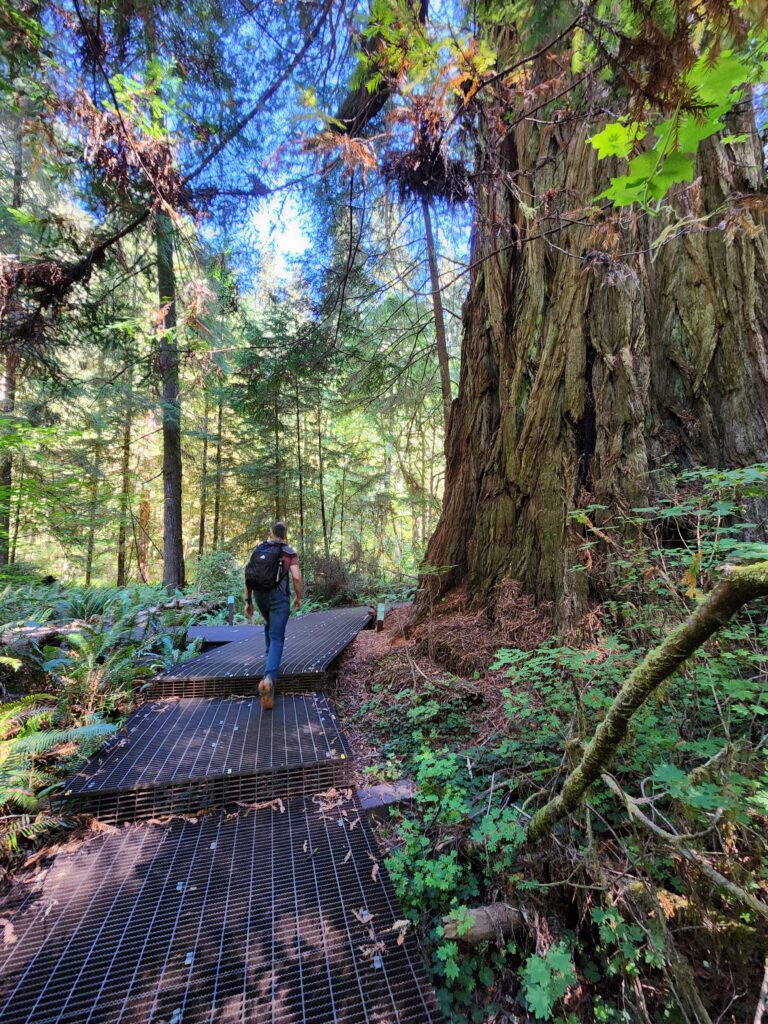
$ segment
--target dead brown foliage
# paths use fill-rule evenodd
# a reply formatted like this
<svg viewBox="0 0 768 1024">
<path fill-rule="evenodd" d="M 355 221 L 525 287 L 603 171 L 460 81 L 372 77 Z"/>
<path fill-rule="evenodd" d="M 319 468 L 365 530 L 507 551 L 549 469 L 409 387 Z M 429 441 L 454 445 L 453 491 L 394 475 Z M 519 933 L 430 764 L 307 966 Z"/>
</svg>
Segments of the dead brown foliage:
<svg viewBox="0 0 768 1024">
<path fill-rule="evenodd" d="M 66 111 L 73 125 L 82 137 L 84 162 L 95 169 L 99 176 L 100 184 L 112 187 L 127 196 L 135 196 L 137 191 L 151 193 L 151 207 L 172 214 L 177 211 L 193 212 L 191 192 L 178 170 L 173 149 L 169 139 L 145 133 L 132 124 L 125 113 L 97 107 L 85 91 L 79 90 L 66 106 Z"/>
<path fill-rule="evenodd" d="M 387 613 L 384 632 L 363 631 L 346 651 L 340 668 L 337 701 L 344 720 L 344 729 L 354 752 L 354 762 L 358 785 L 365 784 L 364 768 L 381 764 L 381 749 L 376 738 L 381 728 L 376 718 L 389 699 L 393 715 L 397 706 L 396 698 L 403 690 L 418 691 L 425 688 L 445 694 L 445 702 L 460 701 L 466 710 L 468 730 L 472 726 L 475 741 L 480 743 L 498 730 L 503 701 L 501 676 L 496 673 L 487 673 L 477 680 L 460 679 L 448 673 L 444 667 L 419 651 L 420 641 L 412 636 L 410 629 L 410 608 L 402 607 Z M 381 686 L 385 686 L 386 698 L 382 693 Z"/>
<path fill-rule="evenodd" d="M 471 197 L 469 173 L 461 161 L 450 157 L 446 140 L 447 119 L 443 111 L 429 98 L 416 98 L 409 107 L 396 111 L 393 116 L 410 126 L 412 135 L 409 148 L 390 152 L 384 160 L 383 171 L 385 178 L 396 186 L 401 202 L 409 195 L 428 200 L 441 199 L 451 203 L 464 203 Z"/>
<path fill-rule="evenodd" d="M 492 603 L 493 615 L 485 609 L 472 611 L 464 588 L 456 589 L 435 607 L 433 615 L 416 627 L 413 632 L 417 652 L 430 658 L 455 674 L 466 677 L 487 670 L 500 648 L 513 646 L 528 651 L 542 644 L 553 633 L 552 608 L 549 604 L 537 605 L 534 598 L 525 592 L 518 581 L 506 579 L 497 585 Z"/>
</svg>

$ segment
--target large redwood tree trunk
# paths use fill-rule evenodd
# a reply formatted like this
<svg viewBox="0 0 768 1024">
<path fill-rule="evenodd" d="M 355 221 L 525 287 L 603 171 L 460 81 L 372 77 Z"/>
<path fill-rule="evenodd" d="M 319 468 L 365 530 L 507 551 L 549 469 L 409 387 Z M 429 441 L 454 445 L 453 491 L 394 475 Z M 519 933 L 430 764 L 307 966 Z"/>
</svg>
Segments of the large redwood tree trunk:
<svg viewBox="0 0 768 1024">
<path fill-rule="evenodd" d="M 643 252 L 664 227 L 663 218 L 627 218 L 616 251 L 641 253 L 630 260 L 613 261 L 606 255 L 610 234 L 591 223 L 546 233 L 557 224 L 545 212 L 578 216 L 618 169 L 598 159 L 587 139 L 599 126 L 580 123 L 569 126 L 523 122 L 503 139 L 493 134 L 503 122 L 489 104 L 484 111 L 479 161 L 482 182 L 473 237 L 471 288 L 463 310 L 464 330 L 460 384 L 448 429 L 445 505 L 425 561 L 442 572 L 424 579 L 422 610 L 453 585 L 466 581 L 473 596 L 486 601 L 496 580 L 510 574 L 541 600 L 554 601 L 559 627 L 572 627 L 588 606 L 590 583 L 579 548 L 584 539 L 569 513 L 592 502 L 608 505 L 614 514 L 649 502 L 664 486 L 664 469 L 700 465 L 730 467 L 768 459 L 768 242 L 765 214 L 743 209 L 744 221 L 731 234 L 717 227 L 725 213 L 664 246 L 655 259 Z M 759 141 L 750 116 L 750 141 L 726 147 L 710 139 L 699 156 L 700 183 L 673 200 L 684 213 L 713 212 L 735 195 L 765 188 Z M 530 221 L 530 207 L 537 207 L 538 223 Z"/>
</svg>

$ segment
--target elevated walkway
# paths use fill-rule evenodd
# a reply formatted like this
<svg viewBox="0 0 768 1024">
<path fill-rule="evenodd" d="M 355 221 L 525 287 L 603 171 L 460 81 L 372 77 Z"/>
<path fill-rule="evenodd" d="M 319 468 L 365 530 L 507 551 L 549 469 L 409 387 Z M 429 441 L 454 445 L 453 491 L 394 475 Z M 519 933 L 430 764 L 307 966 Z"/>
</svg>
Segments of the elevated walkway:
<svg viewBox="0 0 768 1024">
<path fill-rule="evenodd" d="M 91 839 L 73 853 L 58 854 L 47 876 L 33 886 L 17 884 L 2 910 L 11 917 L 17 941 L 5 947 L 0 988 L 0 1020 L 5 1024 L 182 1024 L 228 1022 L 299 1024 L 437 1024 L 441 1019 L 413 937 L 398 945 L 400 911 L 368 824 L 354 803 L 335 804 L 303 797 L 272 808 L 256 809 L 230 817 L 220 813 L 163 824 L 143 824 Z"/>
<path fill-rule="evenodd" d="M 277 700 L 273 711 L 264 711 L 258 698 L 164 700 L 146 703 L 130 716 L 124 728 L 66 784 L 63 794 L 54 801 L 54 810 L 67 814 L 89 812 L 108 822 L 153 818 L 171 814 L 189 814 L 205 808 L 263 801 L 352 785 L 352 767 L 349 749 L 327 697 L 321 695 L 303 696 L 290 694 Z"/>
<path fill-rule="evenodd" d="M 285 651 L 281 666 L 278 692 L 303 692 L 326 689 L 330 683 L 329 669 L 358 633 L 373 621 L 374 615 L 370 608 L 347 608 L 315 613 L 290 619 L 287 625 Z M 150 698 L 178 696 L 187 697 L 205 697 L 255 694 L 263 673 L 265 661 L 263 628 L 258 628 L 253 637 L 228 643 L 172 668 L 158 675 L 147 691 Z"/>
<path fill-rule="evenodd" d="M 353 794 L 350 751 L 326 695 L 279 694 L 270 713 L 253 697 L 198 696 L 193 685 L 190 697 L 146 702 L 130 716 L 124 728 L 66 784 L 55 805 L 65 813 L 90 812 L 107 825 L 139 819 L 99 833 L 53 854 L 38 876 L 20 874 L 0 908 L 0 1024 L 404 1024 L 441 1024 L 442 1019 L 414 937 L 403 930 L 403 917 L 361 803 Z M 303 665 L 316 681 L 371 616 L 367 609 L 300 618 L 302 632 L 289 637 L 287 656 L 303 635 Z M 207 661 L 200 670 L 192 661 L 168 681 L 181 684 L 192 665 L 191 682 L 223 682 L 222 690 L 237 691 L 230 681 L 258 682 L 257 653 L 252 649 L 262 638 L 227 643 L 229 674 L 222 679 Z M 369 794 L 370 806 L 379 809 L 389 800 Z"/>
</svg>

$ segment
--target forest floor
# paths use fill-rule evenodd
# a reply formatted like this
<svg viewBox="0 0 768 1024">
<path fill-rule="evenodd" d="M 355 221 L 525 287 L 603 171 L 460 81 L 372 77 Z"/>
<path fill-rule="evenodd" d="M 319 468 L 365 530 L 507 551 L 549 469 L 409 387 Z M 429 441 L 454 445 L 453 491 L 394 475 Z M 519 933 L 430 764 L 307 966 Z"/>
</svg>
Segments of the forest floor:
<svg viewBox="0 0 768 1024">
<path fill-rule="evenodd" d="M 530 651 L 543 642 L 552 632 L 548 607 L 536 609 L 514 583 L 501 584 L 504 597 L 493 623 L 484 611 L 470 610 L 463 590 L 452 592 L 431 617 L 415 624 L 411 606 L 399 607 L 387 612 L 383 631 L 367 630 L 360 633 L 341 658 L 336 697 L 343 725 L 353 747 L 359 785 L 363 785 L 383 775 L 390 779 L 397 762 L 387 764 L 388 742 L 409 725 L 408 712 L 422 703 L 427 689 L 464 705 L 467 731 L 474 734 L 473 744 L 482 744 L 497 734 L 504 704 L 503 689 L 509 685 L 504 670 L 491 668 L 499 650 L 509 645 Z"/>
<path fill-rule="evenodd" d="M 548 607 L 533 607 L 512 583 L 505 584 L 495 622 L 468 606 L 463 592 L 454 593 L 424 622 L 414 623 L 410 609 L 399 607 L 387 615 L 383 632 L 361 632 L 342 658 L 336 697 L 341 723 L 353 747 L 359 785 L 409 778 L 417 784 L 416 797 L 379 826 L 379 836 L 399 896 L 428 956 L 448 1020 L 511 1024 L 535 1020 L 736 1022 L 751 1021 L 765 966 L 760 923 L 718 899 L 675 852 L 628 828 L 614 801 L 597 793 L 588 804 L 585 827 L 559 828 L 542 849 L 518 853 L 520 812 L 561 779 L 579 717 L 577 688 L 600 715 L 601 702 L 614 691 L 633 652 L 613 647 L 596 611 L 584 622 L 574 647 L 559 647 L 553 638 Z M 489 904 L 522 907 L 522 926 L 473 945 L 456 940 L 445 924 Z M 657 707 L 633 744 L 629 767 L 634 774 L 646 773 L 644 749 L 654 749 L 664 735 L 671 708 Z"/>
<path fill-rule="evenodd" d="M 505 682 L 501 672 L 474 670 L 477 679 L 454 676 L 424 650 L 434 621 L 414 632 L 410 622 L 410 609 L 406 607 L 388 612 L 383 631 L 368 630 L 361 632 L 343 656 L 339 671 L 336 699 L 345 732 L 353 748 L 358 785 L 364 785 L 385 776 L 389 779 L 397 763 L 387 763 L 387 742 L 382 746 L 380 739 L 408 728 L 408 695 L 425 687 L 446 691 L 445 696 L 461 694 L 473 709 L 472 724 L 479 737 L 492 734 L 499 709 L 503 702 L 501 690 Z M 455 629 L 462 612 L 453 612 L 451 626 Z M 470 627 L 475 624 L 475 615 L 467 616 Z M 498 649 L 497 644 L 489 656 L 489 661 Z"/>
<path fill-rule="evenodd" d="M 358 785 L 411 779 L 416 795 L 375 826 L 390 876 L 430 966 L 447 1020 L 457 1024 L 517 1024 L 538 1019 L 575 1022 L 743 1024 L 753 1020 L 765 968 L 765 925 L 658 835 L 638 827 L 619 800 L 604 787 L 594 787 L 582 810 L 534 847 L 525 846 L 523 826 L 533 808 L 559 788 L 576 746 L 592 731 L 648 642 L 649 624 L 628 604 L 627 627 L 612 626 L 606 606 L 594 609 L 568 644 L 553 635 L 550 608 L 536 605 L 508 580 L 497 587 L 494 617 L 470 605 L 462 591 L 453 592 L 419 622 L 407 606 L 389 611 L 383 632 L 362 631 L 342 657 L 334 701 L 353 752 Z M 768 631 L 764 613 L 739 625 L 643 709 L 612 769 L 614 778 L 671 832 L 696 846 L 720 871 L 764 900 L 768 897 L 766 834 L 768 786 L 762 740 L 747 758 L 746 739 L 758 736 L 768 654 Z M 117 683 L 111 718 L 127 712 L 118 683 L 136 676 L 134 631 L 101 625 L 92 628 L 85 658 L 66 657 L 67 692 L 88 694 L 107 663 Z M 470 907 L 515 907 L 519 925 L 469 944 L 460 932 Z M 23 833 L 12 867 L 41 840 L 54 844 L 34 852 L 26 867 L 43 870 L 57 843 L 75 847 L 87 831 L 64 832 L 50 819 L 43 835 Z M 69 744 L 62 747 L 53 730 L 41 764 L 66 776 Z M 654 633 L 661 634 L 681 614 L 675 606 L 668 617 L 650 621 Z M 41 723 L 46 730 L 57 725 L 57 708 L 44 706 Z M 731 737 L 725 749 L 719 732 L 724 715 L 731 723 Z"/>
</svg>

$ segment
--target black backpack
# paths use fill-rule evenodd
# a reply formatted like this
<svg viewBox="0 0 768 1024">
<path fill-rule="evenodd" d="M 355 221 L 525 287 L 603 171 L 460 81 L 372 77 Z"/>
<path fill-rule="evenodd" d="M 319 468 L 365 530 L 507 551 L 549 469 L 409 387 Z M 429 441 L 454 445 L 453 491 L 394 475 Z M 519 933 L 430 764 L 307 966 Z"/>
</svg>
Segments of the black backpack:
<svg viewBox="0 0 768 1024">
<path fill-rule="evenodd" d="M 245 580 L 252 590 L 269 592 L 279 585 L 286 575 L 283 560 L 283 543 L 266 541 L 259 544 L 252 553 L 245 569 Z"/>
</svg>

